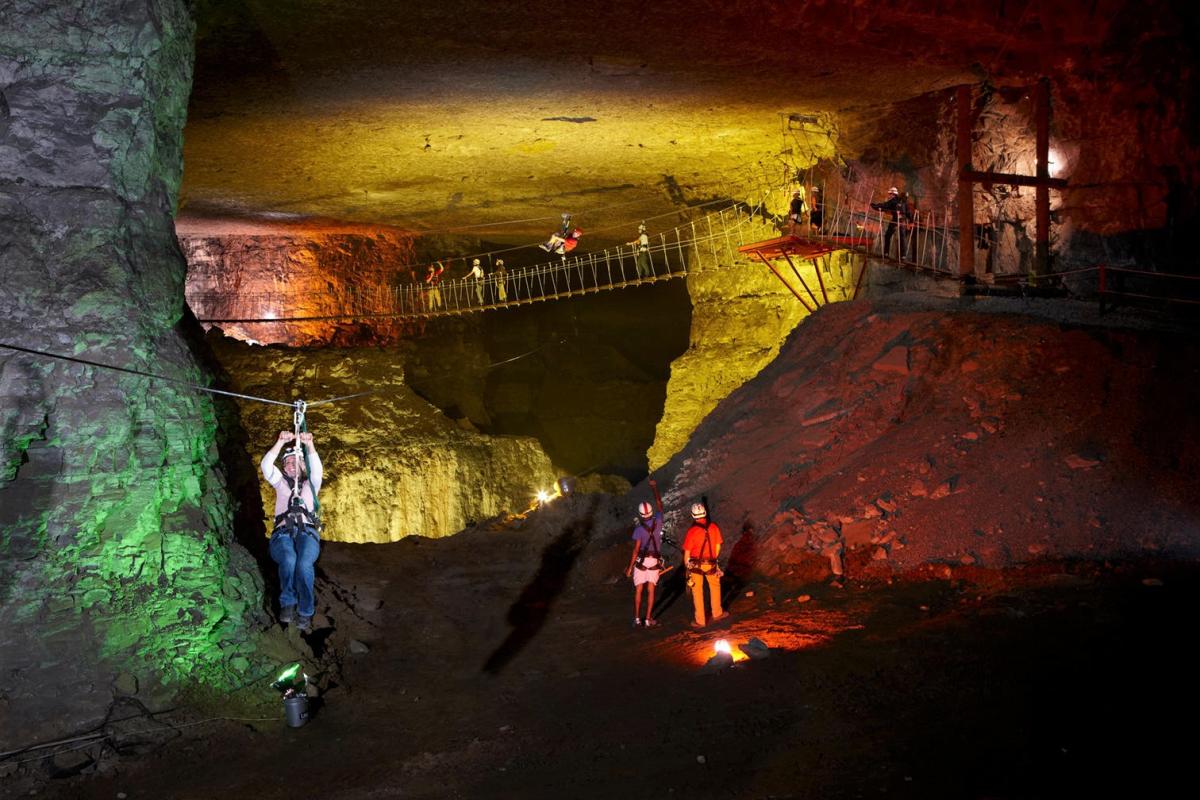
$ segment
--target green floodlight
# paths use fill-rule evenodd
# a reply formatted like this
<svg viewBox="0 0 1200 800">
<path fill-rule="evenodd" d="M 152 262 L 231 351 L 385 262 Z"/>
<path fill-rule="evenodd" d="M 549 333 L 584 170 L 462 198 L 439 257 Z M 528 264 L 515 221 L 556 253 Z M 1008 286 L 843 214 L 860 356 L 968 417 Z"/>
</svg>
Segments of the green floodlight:
<svg viewBox="0 0 1200 800">
<path fill-rule="evenodd" d="M 281 692 L 284 705 L 287 724 L 291 727 L 302 727 L 308 720 L 308 697 L 305 691 L 308 681 L 308 677 L 301 669 L 301 664 L 297 662 L 284 669 L 270 686 Z"/>
</svg>

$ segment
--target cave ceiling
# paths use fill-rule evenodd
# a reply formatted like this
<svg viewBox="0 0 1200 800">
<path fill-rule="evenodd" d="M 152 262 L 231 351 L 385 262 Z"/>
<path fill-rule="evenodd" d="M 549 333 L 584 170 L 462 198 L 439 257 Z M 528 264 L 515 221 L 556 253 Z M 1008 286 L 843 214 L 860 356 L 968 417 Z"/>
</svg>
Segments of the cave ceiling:
<svg viewBox="0 0 1200 800">
<path fill-rule="evenodd" d="M 197 0 L 197 64 L 186 132 L 181 215 L 189 220 L 311 218 L 397 226 L 427 234 L 465 232 L 499 243 L 543 236 L 560 211 L 573 211 L 581 225 L 598 230 L 632 220 L 669 211 L 684 187 L 690 200 L 717 194 L 723 181 L 757 172 L 783 176 L 788 147 L 798 156 L 854 153 L 856 132 L 897 102 L 962 82 L 1024 80 L 1094 60 L 1130 4 L 1094 0 L 1073 2 L 661 2 L 592 3 L 370 0 Z M 807 123 L 789 133 L 786 114 L 811 115 L 833 125 L 833 139 Z"/>
</svg>

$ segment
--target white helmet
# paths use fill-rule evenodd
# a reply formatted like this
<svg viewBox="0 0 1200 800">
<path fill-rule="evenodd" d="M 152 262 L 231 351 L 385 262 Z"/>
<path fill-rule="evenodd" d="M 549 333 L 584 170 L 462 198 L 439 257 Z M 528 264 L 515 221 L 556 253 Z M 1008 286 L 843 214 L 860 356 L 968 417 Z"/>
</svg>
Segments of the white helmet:
<svg viewBox="0 0 1200 800">
<path fill-rule="evenodd" d="M 648 518 L 652 516 L 653 512 L 652 505 L 648 502 L 641 502 L 638 507 L 638 511 L 641 517 Z"/>
<path fill-rule="evenodd" d="M 900 194 L 898 188 L 893 186 L 894 187 L 889 188 L 888 193 L 890 195 L 896 195 Z"/>
<path fill-rule="evenodd" d="M 472 262 L 473 267 L 474 266 L 480 266 L 481 263 L 479 258 L 474 258 Z"/>
<path fill-rule="evenodd" d="M 693 518 L 698 519 L 706 518 L 707 512 L 703 503 L 694 503 L 691 507 L 691 514 Z"/>
<path fill-rule="evenodd" d="M 497 259 L 495 263 L 497 267 L 503 267 L 504 265 L 504 260 L 502 259 Z"/>
</svg>

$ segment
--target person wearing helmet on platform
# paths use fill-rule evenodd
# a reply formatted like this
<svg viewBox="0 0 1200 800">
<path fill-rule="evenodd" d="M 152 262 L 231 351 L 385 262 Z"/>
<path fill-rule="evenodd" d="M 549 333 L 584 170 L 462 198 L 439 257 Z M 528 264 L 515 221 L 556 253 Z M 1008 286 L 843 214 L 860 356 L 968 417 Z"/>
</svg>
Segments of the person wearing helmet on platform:
<svg viewBox="0 0 1200 800">
<path fill-rule="evenodd" d="M 636 251 L 635 261 L 637 276 L 641 278 L 653 277 L 653 271 L 649 251 L 649 239 L 646 226 L 643 221 L 638 228 L 638 237 L 634 240 L 626 243 L 627 245 L 635 247 Z"/>
<path fill-rule="evenodd" d="M 811 228 L 815 232 L 820 232 L 823 221 L 824 202 L 819 187 L 813 185 L 810 190 L 810 215 L 809 220 Z"/>
<path fill-rule="evenodd" d="M 482 306 L 484 303 L 484 281 L 485 275 L 479 258 L 474 258 L 470 270 L 465 277 L 473 280 L 478 304 Z"/>
<path fill-rule="evenodd" d="M 292 431 L 281 431 L 274 445 L 264 456 L 260 465 L 263 476 L 275 490 L 274 528 L 270 538 L 269 553 L 277 564 L 280 584 L 280 623 L 288 624 L 298 620 L 298 628 L 303 632 L 310 631 L 315 609 L 314 566 L 320 552 L 319 523 L 316 516 L 317 496 L 323 482 L 323 467 L 316 450 L 312 433 L 300 432 L 300 441 L 283 453 L 282 472 L 274 465 L 284 445 L 297 439 Z"/>
<path fill-rule="evenodd" d="M 722 619 L 729 615 L 722 609 L 720 579 L 723 574 L 717 563 L 723 540 L 719 527 L 708 520 L 708 512 L 705 504 L 697 502 L 690 507 L 693 523 L 685 535 L 683 546 L 683 554 L 688 574 L 687 582 L 693 600 L 694 616 L 692 627 L 699 628 L 705 626 L 704 585 L 708 585 L 713 622 Z"/>
<path fill-rule="evenodd" d="M 801 224 L 801 219 L 805 209 L 804 192 L 802 188 L 794 191 L 790 202 L 788 218 L 789 222 L 789 235 L 795 235 L 796 227 Z"/>
<path fill-rule="evenodd" d="M 658 624 L 653 615 L 655 591 L 664 562 L 662 556 L 662 535 L 664 524 L 662 500 L 654 480 L 650 479 L 649 484 L 654 494 L 657 511 L 647 502 L 641 502 L 638 508 L 638 519 L 633 532 L 633 549 L 630 562 L 625 572 L 626 577 L 633 577 L 635 616 L 633 622 L 634 627 L 642 625 L 641 600 L 644 586 L 647 592 L 647 604 L 644 625 L 650 628 Z"/>
<path fill-rule="evenodd" d="M 884 233 L 883 251 L 882 255 L 886 258 L 890 258 L 890 243 L 896 231 L 902 214 L 907 215 L 906 197 L 900 194 L 898 188 L 893 186 L 888 191 L 888 199 L 878 203 L 871 203 L 870 208 L 887 214 L 888 223 Z M 904 254 L 906 243 L 906 235 L 902 228 L 899 245 L 900 253 Z"/>
</svg>

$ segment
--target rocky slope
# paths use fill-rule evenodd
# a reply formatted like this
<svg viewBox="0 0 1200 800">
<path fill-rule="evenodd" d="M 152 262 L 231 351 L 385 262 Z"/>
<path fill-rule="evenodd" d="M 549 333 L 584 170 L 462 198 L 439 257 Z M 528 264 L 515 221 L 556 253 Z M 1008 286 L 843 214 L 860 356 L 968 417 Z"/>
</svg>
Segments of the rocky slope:
<svg viewBox="0 0 1200 800">
<path fill-rule="evenodd" d="M 1200 510 L 1194 488 L 1200 426 L 1193 411 L 1200 398 L 1200 344 L 1181 335 L 1087 327 L 1019 314 L 1022 308 L 991 299 L 978 308 L 1011 313 L 983 313 L 923 299 L 927 311 L 861 302 L 831 305 L 799 325 L 770 366 L 722 402 L 697 429 L 686 448 L 659 472 L 679 526 L 688 503 L 706 494 L 717 520 L 734 542 L 730 557 L 737 568 L 796 581 L 830 574 L 829 555 L 844 554 L 850 576 L 883 575 L 933 564 L 946 571 L 968 567 L 1004 568 L 1042 558 L 1115 558 L 1147 554 L 1190 559 L 1200 557 Z"/>
</svg>

